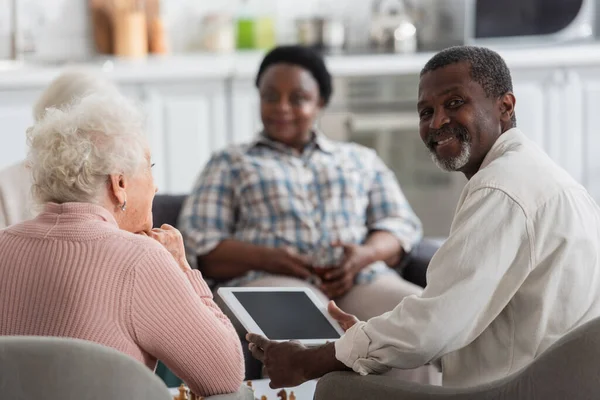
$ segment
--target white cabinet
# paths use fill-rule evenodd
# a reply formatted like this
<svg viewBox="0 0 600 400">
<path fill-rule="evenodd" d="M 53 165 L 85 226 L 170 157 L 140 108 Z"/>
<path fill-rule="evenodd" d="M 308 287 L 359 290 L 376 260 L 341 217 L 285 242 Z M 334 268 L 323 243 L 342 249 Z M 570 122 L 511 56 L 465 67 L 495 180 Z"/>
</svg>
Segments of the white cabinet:
<svg viewBox="0 0 600 400">
<path fill-rule="evenodd" d="M 595 68 L 581 69 L 577 71 L 581 84 L 582 91 L 581 97 L 582 106 L 581 106 L 583 141 L 584 148 L 581 157 L 583 163 L 585 167 L 583 183 L 588 189 L 596 201 L 600 203 L 600 68 L 596 67 Z"/>
<path fill-rule="evenodd" d="M 261 128 L 262 124 L 260 117 L 260 100 L 257 88 L 255 86 L 253 81 L 249 80 L 239 80 L 235 79 L 230 81 L 229 89 L 230 111 L 229 119 L 230 123 L 229 125 L 231 134 L 230 136 L 231 143 L 245 143 L 254 139 Z"/>
<path fill-rule="evenodd" d="M 206 82 L 145 85 L 143 91 L 144 105 L 148 119 L 148 133 L 153 160 L 156 164 L 154 173 L 159 190 L 164 193 L 189 193 L 197 176 L 208 160 L 213 152 L 226 146 L 228 142 L 226 119 L 227 109 L 225 83 L 218 82 Z"/>
<path fill-rule="evenodd" d="M 27 153 L 26 136 L 26 131 L 33 123 L 33 115 L 32 111 L 33 105 L 41 92 L 41 90 L 30 89 L 32 90 L 4 90 L 0 91 L 0 162 L 0 169 L 18 162 L 24 159 Z"/>
<path fill-rule="evenodd" d="M 584 175 L 584 165 L 581 156 L 584 148 L 581 110 L 582 104 L 581 98 L 582 88 L 581 82 L 577 74 L 570 70 L 555 68 L 556 69 L 512 70 L 514 91 L 516 98 L 516 108 L 517 126 L 534 141 L 543 148 L 550 157 L 570 173 L 577 181 L 582 182 Z"/>
</svg>

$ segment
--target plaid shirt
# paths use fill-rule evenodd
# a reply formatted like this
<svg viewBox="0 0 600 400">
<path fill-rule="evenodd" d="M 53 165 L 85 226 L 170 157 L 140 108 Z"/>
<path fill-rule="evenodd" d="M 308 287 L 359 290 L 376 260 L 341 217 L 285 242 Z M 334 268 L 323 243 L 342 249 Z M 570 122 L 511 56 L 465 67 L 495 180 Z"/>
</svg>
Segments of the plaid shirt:
<svg viewBox="0 0 600 400">
<path fill-rule="evenodd" d="M 225 239 L 234 239 L 262 246 L 275 247 L 289 246 L 299 252 L 310 256 L 315 266 L 335 266 L 341 261 L 343 250 L 329 245 L 334 241 L 363 244 L 371 231 L 380 230 L 392 232 L 400 241 L 406 253 L 421 239 L 422 231 L 420 222 L 405 198 L 395 177 L 373 150 L 353 143 L 333 142 L 318 132 L 301 154 L 262 135 L 250 144 L 234 146 L 213 155 L 200 176 L 182 211 L 179 224 L 192 266 L 196 261 L 196 256 L 207 254 Z M 370 281 L 374 275 L 389 270 L 384 263 L 376 263 L 362 270 L 357 277 L 357 283 Z M 247 275 L 226 283 L 230 286 L 239 285 L 267 274 L 259 271 L 250 271 Z"/>
</svg>

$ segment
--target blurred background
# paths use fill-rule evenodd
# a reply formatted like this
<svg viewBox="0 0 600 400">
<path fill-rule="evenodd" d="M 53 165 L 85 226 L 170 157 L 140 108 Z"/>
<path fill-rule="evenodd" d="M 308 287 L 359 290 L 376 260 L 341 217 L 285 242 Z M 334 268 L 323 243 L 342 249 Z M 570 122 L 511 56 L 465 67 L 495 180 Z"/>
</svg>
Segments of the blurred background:
<svg viewBox="0 0 600 400">
<path fill-rule="evenodd" d="M 0 169 L 17 162 L 26 155 L 25 130 L 33 121 L 31 107 L 45 86 L 65 68 L 82 67 L 94 69 L 118 83 L 124 93 L 137 101 L 145 110 L 155 166 L 156 179 L 162 193 L 186 194 L 211 153 L 229 144 L 250 141 L 259 131 L 258 99 L 253 80 L 264 52 L 276 45 L 299 43 L 322 50 L 335 80 L 334 99 L 320 121 L 322 132 L 336 139 L 354 141 L 375 149 L 397 176 L 408 199 L 422 219 L 426 236 L 444 236 L 448 233 L 456 202 L 465 181 L 461 175 L 438 171 L 421 142 L 417 130 L 416 98 L 419 71 L 433 52 L 456 44 L 476 44 L 494 48 L 507 60 L 514 77 L 518 126 L 591 192 L 600 202 L 600 71 L 600 0 L 306 0 L 300 1 L 285 0 L 0 0 Z"/>
</svg>

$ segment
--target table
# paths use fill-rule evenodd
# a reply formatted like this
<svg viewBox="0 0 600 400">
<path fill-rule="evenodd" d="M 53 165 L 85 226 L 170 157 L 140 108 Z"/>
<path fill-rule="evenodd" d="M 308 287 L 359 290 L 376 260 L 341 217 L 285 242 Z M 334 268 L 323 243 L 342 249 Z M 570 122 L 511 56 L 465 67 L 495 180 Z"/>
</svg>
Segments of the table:
<svg viewBox="0 0 600 400">
<path fill-rule="evenodd" d="M 252 386 L 255 392 L 255 397 L 260 400 L 263 395 L 267 396 L 267 400 L 277 400 L 281 398 L 276 395 L 282 389 L 271 389 L 269 386 L 270 379 L 261 379 L 252 381 Z M 297 400 L 312 400 L 313 398 L 317 382 L 317 380 L 312 380 L 293 388 L 285 388 L 288 400 L 292 391 L 293 391 Z"/>
<path fill-rule="evenodd" d="M 262 396 L 266 396 L 268 400 L 278 400 L 281 398 L 276 394 L 282 389 L 271 389 L 269 386 L 269 379 L 260 379 L 256 380 L 252 380 L 252 387 L 255 392 L 255 398 L 260 400 Z M 286 388 L 287 396 L 288 400 L 293 390 L 296 400 L 312 400 L 316 386 L 317 380 L 312 380 L 293 388 Z M 178 388 L 170 388 L 169 390 L 174 396 L 179 394 Z"/>
</svg>

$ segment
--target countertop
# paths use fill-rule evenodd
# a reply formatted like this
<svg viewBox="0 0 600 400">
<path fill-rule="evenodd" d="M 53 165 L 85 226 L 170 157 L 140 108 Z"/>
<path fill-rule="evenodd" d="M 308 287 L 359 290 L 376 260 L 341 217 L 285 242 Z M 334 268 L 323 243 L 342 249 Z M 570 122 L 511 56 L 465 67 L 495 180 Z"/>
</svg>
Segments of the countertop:
<svg viewBox="0 0 600 400">
<path fill-rule="evenodd" d="M 100 57 L 78 62 L 60 63 L 25 62 L 17 63 L 0 61 L 0 89 L 20 89 L 30 87 L 34 88 L 46 85 L 66 67 L 85 67 L 102 71 L 110 78 L 120 83 L 161 82 L 180 81 L 184 79 L 205 80 L 226 79 L 253 79 L 264 53 L 251 51 L 226 54 L 199 53 L 182 55 L 154 56 L 138 60 Z M 600 43 L 585 43 L 587 44 L 510 49 L 497 49 L 512 69 L 530 69 L 549 67 L 572 67 L 600 66 Z M 349 54 L 327 55 L 326 60 L 331 73 L 336 76 L 359 76 L 401 74 L 417 74 L 433 53 L 419 53 L 407 55 L 397 54 L 368 54 Z"/>
</svg>

